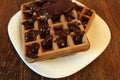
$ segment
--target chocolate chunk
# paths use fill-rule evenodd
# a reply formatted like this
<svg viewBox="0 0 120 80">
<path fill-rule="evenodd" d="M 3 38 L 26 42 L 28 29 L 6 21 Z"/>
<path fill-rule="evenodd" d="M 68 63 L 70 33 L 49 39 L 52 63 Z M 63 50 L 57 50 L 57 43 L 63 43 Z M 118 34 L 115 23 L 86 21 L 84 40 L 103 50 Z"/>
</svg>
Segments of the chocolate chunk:
<svg viewBox="0 0 120 80">
<path fill-rule="evenodd" d="M 52 49 L 53 43 L 53 36 L 51 35 L 47 35 L 49 36 L 46 36 L 44 40 L 43 40 L 41 44 L 44 50 L 47 50 Z"/>
<path fill-rule="evenodd" d="M 59 36 L 56 40 L 55 42 L 58 44 L 59 48 L 62 48 L 67 47 L 67 36 Z"/>
<path fill-rule="evenodd" d="M 65 14 L 65 18 L 67 22 L 69 22 L 73 20 L 74 19 L 76 18 L 72 15 L 72 12 L 69 13 Z"/>
<path fill-rule="evenodd" d="M 46 24 L 47 26 L 47 22 L 48 20 L 46 16 L 44 19 L 40 18 L 39 20 L 38 18 L 39 26 L 43 24 Z"/>
<path fill-rule="evenodd" d="M 81 44 L 82 42 L 83 37 L 84 33 L 83 31 L 79 33 L 78 33 L 73 36 L 73 40 L 75 44 Z"/>
<path fill-rule="evenodd" d="M 60 21 L 60 14 L 59 16 L 57 15 L 52 16 L 51 14 L 51 18 L 50 15 L 49 18 L 53 19 L 52 20 L 52 22 L 55 23 L 59 23 Z"/>
<path fill-rule="evenodd" d="M 64 29 L 57 35 L 64 37 L 62 36 L 66 36 L 70 33 L 69 29 Z"/>
<path fill-rule="evenodd" d="M 88 10 L 83 14 L 90 16 L 94 13 L 89 9 L 90 10 Z"/>
<path fill-rule="evenodd" d="M 34 26 L 35 25 L 28 22 L 30 21 L 26 21 L 21 23 L 24 25 L 25 29 L 25 30 L 32 29 Z"/>
<path fill-rule="evenodd" d="M 58 27 L 54 27 L 55 34 L 57 35 L 63 30 L 63 26 L 56 26 Z"/>
<path fill-rule="evenodd" d="M 71 32 L 75 32 L 75 33 L 80 31 L 79 25 L 81 24 L 79 23 L 69 23 L 68 26 Z"/>
<path fill-rule="evenodd" d="M 50 28 L 47 23 L 47 18 L 41 19 L 41 18 L 37 21 L 39 21 L 39 31 L 41 38 L 45 38 L 46 36 L 50 34 Z"/>
<path fill-rule="evenodd" d="M 57 43 L 60 49 L 61 48 L 67 47 L 67 40 L 65 39 L 57 39 Z"/>
<path fill-rule="evenodd" d="M 26 52 L 27 50 L 26 55 L 27 56 L 31 58 L 33 58 L 33 59 L 38 57 L 37 54 L 38 54 L 39 44 L 38 43 L 34 43 L 31 45 L 26 46 L 26 50 L 27 48 Z"/>
<path fill-rule="evenodd" d="M 48 24 L 42 24 L 41 26 L 40 24 L 39 31 L 41 38 L 45 38 L 46 36 L 50 34 L 50 26 L 49 28 Z"/>
<path fill-rule="evenodd" d="M 36 36 L 38 35 L 38 31 L 36 30 L 31 30 L 25 33 L 25 41 L 27 42 L 36 40 Z"/>
<path fill-rule="evenodd" d="M 56 40 L 57 45 L 58 43 L 59 48 L 67 47 L 67 36 L 70 32 L 69 29 L 66 29 L 62 30 L 59 34 L 57 39 Z"/>
<path fill-rule="evenodd" d="M 34 16 L 29 18 L 26 20 L 30 23 L 29 24 L 33 25 L 36 19 L 36 16 Z"/>
<path fill-rule="evenodd" d="M 81 12 L 83 9 L 83 7 L 79 6 L 76 4 L 74 5 L 77 7 L 75 7 L 77 11 Z"/>
<path fill-rule="evenodd" d="M 25 26 L 25 30 L 32 29 L 34 27 L 34 23 L 36 19 L 36 18 L 37 17 L 33 16 L 29 18 L 28 17 L 27 21 L 22 22 L 22 24 Z"/>
<path fill-rule="evenodd" d="M 82 16 L 81 21 L 83 25 L 88 23 L 89 19 L 85 17 L 83 17 Z"/>
</svg>

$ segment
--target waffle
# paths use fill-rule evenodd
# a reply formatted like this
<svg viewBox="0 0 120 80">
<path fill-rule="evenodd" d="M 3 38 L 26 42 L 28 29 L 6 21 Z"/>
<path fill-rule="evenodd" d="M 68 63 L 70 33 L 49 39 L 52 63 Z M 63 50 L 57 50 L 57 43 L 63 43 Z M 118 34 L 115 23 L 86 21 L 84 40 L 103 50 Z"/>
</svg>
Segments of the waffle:
<svg viewBox="0 0 120 80">
<path fill-rule="evenodd" d="M 25 57 L 26 61 L 30 62 L 47 60 L 48 59 L 60 57 L 62 56 L 74 54 L 76 52 L 84 51 L 89 49 L 90 45 L 86 35 L 86 31 L 87 32 L 92 20 L 93 20 L 94 15 L 94 11 L 80 5 L 75 5 L 78 7 L 72 8 L 72 6 L 70 11 L 69 9 L 69 12 L 62 14 L 60 14 L 59 19 L 57 19 L 53 17 L 48 17 L 47 14 L 42 14 L 39 12 L 42 8 L 41 5 L 44 5 L 40 3 L 38 8 L 38 6 L 34 5 L 36 4 L 38 5 L 39 2 L 43 1 L 45 1 L 41 3 L 45 3 L 47 1 L 45 0 L 36 0 L 38 1 L 34 1 L 22 4 L 21 8 L 22 12 L 22 41 L 24 57 Z M 92 11 L 92 15 L 91 13 Z"/>
<path fill-rule="evenodd" d="M 86 33 L 87 33 L 90 27 L 93 20 L 95 16 L 95 11 L 94 10 L 84 6 L 76 4 L 76 8 L 78 15 L 78 19 L 81 20 L 81 21 Z"/>
</svg>

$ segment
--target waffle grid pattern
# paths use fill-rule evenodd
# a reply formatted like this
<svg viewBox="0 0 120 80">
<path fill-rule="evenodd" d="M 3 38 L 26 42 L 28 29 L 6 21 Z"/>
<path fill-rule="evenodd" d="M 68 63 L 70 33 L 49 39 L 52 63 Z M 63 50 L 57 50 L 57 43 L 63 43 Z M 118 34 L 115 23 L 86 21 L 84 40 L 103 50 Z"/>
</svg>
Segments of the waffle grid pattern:
<svg viewBox="0 0 120 80">
<path fill-rule="evenodd" d="M 78 44 L 75 44 L 73 40 L 73 36 L 76 34 L 72 31 L 70 31 L 70 32 L 67 36 L 67 47 L 60 48 L 57 43 L 56 40 L 58 38 L 58 34 L 56 30 L 55 29 L 55 28 L 60 27 L 62 26 L 62 30 L 66 30 L 66 29 L 70 30 L 69 25 L 72 24 L 78 24 L 78 28 L 80 29 L 80 32 L 84 32 L 86 33 L 88 31 L 88 27 L 89 27 L 94 17 L 94 12 L 93 10 L 89 10 L 88 8 L 78 5 L 77 4 L 78 8 L 72 10 L 69 15 L 71 15 L 72 19 L 73 20 L 69 19 L 67 21 L 67 15 L 62 15 L 60 16 L 60 20 L 59 20 L 56 22 L 52 21 L 52 19 L 48 19 L 46 23 L 45 24 L 47 24 L 48 25 L 50 29 L 50 33 L 49 34 L 53 36 L 53 40 L 52 41 L 53 45 L 52 48 L 47 50 L 43 49 L 42 44 L 41 44 L 44 40 L 45 39 L 41 37 L 37 31 L 39 31 L 39 27 L 43 25 L 43 24 L 45 23 L 40 20 L 42 20 L 45 21 L 46 17 L 47 16 L 41 16 L 41 15 L 37 17 L 34 21 L 33 28 L 31 29 L 25 29 L 25 25 L 22 25 L 22 38 L 23 46 L 23 50 L 25 57 L 25 59 L 29 62 L 33 62 L 39 60 L 44 60 L 52 58 L 54 58 L 58 57 L 72 54 L 79 51 L 84 51 L 88 49 L 90 45 L 88 40 L 86 36 L 86 34 L 83 34 L 82 43 Z M 31 55 L 36 57 L 33 58 L 27 57 L 26 54 L 28 49 L 27 48 L 32 45 L 34 44 L 35 43 L 39 44 L 39 46 L 37 54 L 36 54 Z M 25 12 L 30 12 L 30 10 L 26 10 L 26 6 L 30 5 L 32 2 L 28 3 L 26 3 L 21 6 L 21 9 L 23 13 L 22 14 L 22 22 L 25 22 L 29 20 L 24 13 Z M 36 31 L 36 34 L 34 40 L 29 41 L 25 41 L 26 38 L 25 37 L 26 35 L 25 34 L 31 31 L 33 31 L 31 30 Z M 35 16 L 38 14 L 35 12 L 34 11 L 33 16 Z M 86 12 L 90 11 L 90 13 L 88 13 Z M 86 21 L 87 18 L 87 23 Z M 84 18 L 86 19 L 83 19 Z M 84 27 L 85 26 L 87 27 Z"/>
</svg>

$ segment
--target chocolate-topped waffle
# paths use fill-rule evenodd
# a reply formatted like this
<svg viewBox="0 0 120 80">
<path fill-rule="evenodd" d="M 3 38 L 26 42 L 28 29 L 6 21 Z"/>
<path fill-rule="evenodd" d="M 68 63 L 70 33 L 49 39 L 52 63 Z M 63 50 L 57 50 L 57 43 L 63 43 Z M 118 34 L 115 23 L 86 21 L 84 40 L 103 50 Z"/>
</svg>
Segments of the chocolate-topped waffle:
<svg viewBox="0 0 120 80">
<path fill-rule="evenodd" d="M 83 12 L 80 11 L 81 6 L 79 6 L 73 3 L 69 0 L 38 0 L 34 1 L 22 4 L 21 8 L 22 12 L 22 35 L 23 51 L 25 58 L 28 62 L 32 62 L 35 61 L 40 60 L 40 61 L 48 59 L 55 58 L 62 56 L 73 54 L 76 52 L 88 50 L 90 45 L 86 35 L 86 28 L 87 27 L 90 20 L 91 14 L 91 10 L 87 8 L 88 10 L 89 11 L 85 11 L 84 15 L 82 17 Z M 89 21 L 85 22 L 87 17 L 88 18 L 89 18 Z M 90 15 L 90 17 L 88 17 L 89 15 Z M 93 11 L 92 14 L 93 16 Z M 83 6 L 82 8 L 84 8 Z M 85 27 L 83 26 L 87 26 Z M 90 10 L 90 13 L 89 12 Z"/>
</svg>

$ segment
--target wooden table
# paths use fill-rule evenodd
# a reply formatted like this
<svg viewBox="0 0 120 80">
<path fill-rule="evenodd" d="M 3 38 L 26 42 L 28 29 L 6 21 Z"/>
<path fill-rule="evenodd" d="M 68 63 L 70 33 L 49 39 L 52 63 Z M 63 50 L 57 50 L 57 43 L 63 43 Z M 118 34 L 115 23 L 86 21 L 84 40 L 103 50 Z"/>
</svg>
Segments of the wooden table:
<svg viewBox="0 0 120 80">
<path fill-rule="evenodd" d="M 85 68 L 70 76 L 65 78 L 59 79 L 53 79 L 56 80 L 120 80 L 120 0 L 82 0 L 78 0 L 80 1 L 89 7 L 95 10 L 97 14 L 103 18 L 107 23 L 108 24 L 111 31 L 111 40 L 109 45 L 101 55 L 94 61 L 86 67 Z M 7 30 L 8 26 L 8 23 L 10 19 L 16 12 L 20 10 L 20 5 L 25 2 L 29 1 L 31 0 L 0 0 L 0 80 L 54 80 L 52 79 L 46 78 L 37 74 L 28 68 L 20 58 L 14 48 L 8 36 Z"/>
</svg>

